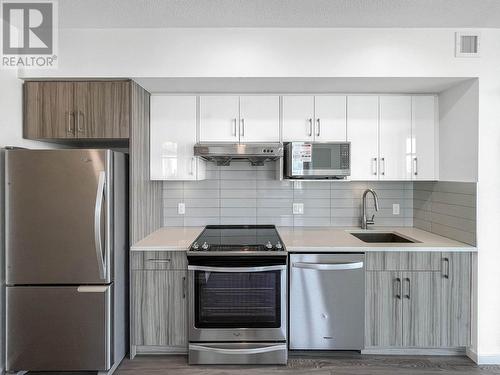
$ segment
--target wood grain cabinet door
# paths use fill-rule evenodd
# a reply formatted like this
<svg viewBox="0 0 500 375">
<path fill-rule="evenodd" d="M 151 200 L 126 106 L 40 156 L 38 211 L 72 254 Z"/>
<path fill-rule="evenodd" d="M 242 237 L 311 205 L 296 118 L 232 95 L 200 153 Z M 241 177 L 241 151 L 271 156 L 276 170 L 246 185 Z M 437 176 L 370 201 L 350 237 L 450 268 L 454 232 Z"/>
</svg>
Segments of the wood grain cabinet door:
<svg viewBox="0 0 500 375">
<path fill-rule="evenodd" d="M 402 272 L 402 279 L 403 319 L 403 347 L 440 347 L 440 329 L 441 283 L 441 272 Z"/>
<path fill-rule="evenodd" d="M 367 348 L 372 347 L 390 347 L 402 345 L 402 298 L 401 294 L 402 282 L 400 272 L 366 272 L 365 320 L 365 345 Z"/>
<path fill-rule="evenodd" d="M 155 346 L 168 347 L 175 351 L 187 351 L 187 306 L 186 283 L 187 271 L 167 271 L 132 271 L 133 299 L 132 303 L 133 323 L 133 345 L 142 346 Z"/>
<path fill-rule="evenodd" d="M 442 253 L 441 292 L 442 292 L 441 315 L 441 347 L 470 346 L 471 314 L 471 253 Z"/>
<path fill-rule="evenodd" d="M 28 81 L 24 83 L 24 124 L 23 137 L 29 139 L 70 139 L 76 136 L 73 107 L 74 102 L 73 87 L 73 82 L 44 82 Z"/>
<path fill-rule="evenodd" d="M 129 139 L 130 108 L 130 82 L 126 81 L 95 81 L 91 82 L 75 82 L 75 120 L 78 138 L 99 139 Z"/>
</svg>

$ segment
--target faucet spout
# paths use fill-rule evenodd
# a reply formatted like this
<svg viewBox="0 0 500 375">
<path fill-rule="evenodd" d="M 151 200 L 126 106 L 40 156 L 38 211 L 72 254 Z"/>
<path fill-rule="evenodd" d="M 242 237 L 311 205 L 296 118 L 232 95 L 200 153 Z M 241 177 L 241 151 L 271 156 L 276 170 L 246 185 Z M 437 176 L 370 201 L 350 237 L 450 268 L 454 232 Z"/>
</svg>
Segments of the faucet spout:
<svg viewBox="0 0 500 375">
<path fill-rule="evenodd" d="M 376 215 L 373 215 L 371 219 L 367 219 L 366 204 L 367 196 L 369 193 L 373 196 L 374 202 L 375 211 L 379 211 L 378 197 L 376 193 L 373 189 L 366 189 L 363 194 L 362 199 L 362 212 L 361 225 L 361 229 L 367 229 L 369 224 L 370 225 L 374 224 L 374 216 Z"/>
</svg>

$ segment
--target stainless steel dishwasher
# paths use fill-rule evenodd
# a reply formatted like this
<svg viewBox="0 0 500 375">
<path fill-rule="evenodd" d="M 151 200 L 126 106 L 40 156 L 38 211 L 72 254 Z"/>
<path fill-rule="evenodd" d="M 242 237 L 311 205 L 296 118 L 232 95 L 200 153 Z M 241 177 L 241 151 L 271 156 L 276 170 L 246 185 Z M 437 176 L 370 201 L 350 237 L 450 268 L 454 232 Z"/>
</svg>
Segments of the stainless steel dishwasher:
<svg viewBox="0 0 500 375">
<path fill-rule="evenodd" d="M 356 253 L 345 253 L 341 254 L 290 254 L 290 349 L 303 350 L 361 350 L 364 346 L 364 312 L 365 288 L 364 254 Z"/>
</svg>

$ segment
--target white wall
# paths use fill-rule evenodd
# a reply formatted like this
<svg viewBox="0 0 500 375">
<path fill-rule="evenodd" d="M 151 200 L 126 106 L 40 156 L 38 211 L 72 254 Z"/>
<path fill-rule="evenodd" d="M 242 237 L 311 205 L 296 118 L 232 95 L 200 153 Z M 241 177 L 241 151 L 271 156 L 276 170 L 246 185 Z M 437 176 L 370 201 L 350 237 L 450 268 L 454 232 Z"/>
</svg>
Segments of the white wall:
<svg viewBox="0 0 500 375">
<path fill-rule="evenodd" d="M 440 93 L 439 98 L 439 168 L 440 172 L 439 176 L 440 180 L 449 181 L 477 182 L 478 145 L 479 95 L 479 85 L 478 80 L 469 80 L 457 85 Z"/>
<path fill-rule="evenodd" d="M 479 361 L 500 362 L 500 272 L 500 253 L 495 235 L 500 223 L 500 196 L 497 191 L 500 186 L 500 125 L 500 30 L 492 29 L 482 30 L 481 59 L 454 57 L 454 30 L 438 29 L 216 29 L 69 30 L 61 30 L 58 71 L 28 72 L 30 76 L 94 77 L 291 77 L 479 77 L 479 162 L 477 195 L 478 215 L 478 273 L 477 345 L 472 349 L 479 354 Z"/>
</svg>

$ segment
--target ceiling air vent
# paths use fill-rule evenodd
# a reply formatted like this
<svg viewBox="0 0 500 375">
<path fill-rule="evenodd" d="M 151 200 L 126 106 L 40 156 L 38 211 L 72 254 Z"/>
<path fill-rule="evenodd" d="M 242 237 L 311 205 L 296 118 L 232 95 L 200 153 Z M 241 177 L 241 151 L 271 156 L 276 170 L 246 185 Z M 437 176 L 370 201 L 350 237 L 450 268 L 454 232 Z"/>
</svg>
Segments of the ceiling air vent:
<svg viewBox="0 0 500 375">
<path fill-rule="evenodd" d="M 456 57 L 480 57 L 480 33 L 462 32 L 456 32 Z"/>
</svg>

